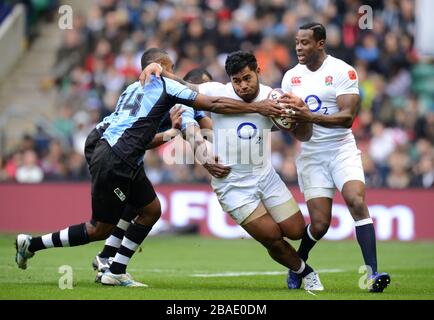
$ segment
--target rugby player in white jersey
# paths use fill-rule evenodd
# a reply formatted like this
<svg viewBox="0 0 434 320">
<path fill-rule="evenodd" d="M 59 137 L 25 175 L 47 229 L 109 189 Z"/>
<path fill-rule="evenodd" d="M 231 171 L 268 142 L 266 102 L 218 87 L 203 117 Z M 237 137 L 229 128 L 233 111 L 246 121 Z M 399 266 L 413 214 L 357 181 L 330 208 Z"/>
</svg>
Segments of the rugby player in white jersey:
<svg viewBox="0 0 434 320">
<path fill-rule="evenodd" d="M 255 239 L 263 245 L 273 259 L 304 279 L 304 290 L 323 290 L 318 274 L 298 256 L 295 250 L 283 237 L 295 240 L 300 239 L 303 233 L 305 224 L 304 219 L 294 198 L 272 166 L 270 156 L 270 134 L 273 124 L 270 119 L 259 114 L 238 114 L 222 117 L 211 112 L 214 141 L 214 153 L 223 164 L 231 169 L 227 176 L 215 174 L 212 179 L 211 184 L 223 209 L 227 213 Z M 259 69 L 254 55 L 248 52 L 237 51 L 229 55 L 225 64 L 226 71 L 232 82 L 225 84 L 217 82 L 211 82 L 189 87 L 201 93 L 213 96 L 221 95 L 248 102 L 254 102 L 267 98 L 272 88 L 259 83 Z M 312 126 L 308 124 L 297 125 L 293 132 L 297 139 L 305 141 L 310 139 L 312 132 Z M 142 73 L 142 80 L 150 70 L 151 66 Z"/>
<path fill-rule="evenodd" d="M 371 292 L 382 292 L 391 281 L 388 273 L 377 273 L 376 241 L 374 227 L 365 200 L 364 173 L 360 155 L 351 128 L 359 106 L 359 98 L 358 79 L 355 69 L 343 61 L 328 55 L 325 51 L 326 31 L 323 25 L 315 22 L 301 26 L 296 36 L 296 51 L 299 64 L 285 73 L 281 86 L 284 92 L 291 92 L 286 95 L 287 103 L 295 107 L 292 119 L 298 123 L 313 123 L 313 134 L 310 140 L 302 143 L 301 152 L 296 161 L 299 185 L 307 203 L 311 222 L 306 228 L 298 252 L 301 258 L 306 261 L 310 250 L 326 233 L 331 221 L 332 201 L 336 188 L 340 191 L 355 222 L 356 236 L 362 252 L 365 264 L 368 268 L 368 286 Z M 295 288 L 301 287 L 298 274 L 290 273 L 287 286 Z"/>
</svg>

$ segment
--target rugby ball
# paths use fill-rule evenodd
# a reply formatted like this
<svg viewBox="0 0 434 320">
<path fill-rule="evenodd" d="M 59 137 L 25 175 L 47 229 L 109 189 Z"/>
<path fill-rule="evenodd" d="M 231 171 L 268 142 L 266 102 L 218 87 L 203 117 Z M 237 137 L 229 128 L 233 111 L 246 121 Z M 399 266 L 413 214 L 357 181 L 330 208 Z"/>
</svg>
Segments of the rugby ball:
<svg viewBox="0 0 434 320">
<path fill-rule="evenodd" d="M 291 130 L 295 128 L 295 123 L 290 121 L 290 117 L 273 117 L 271 118 L 270 118 L 275 126 L 276 126 L 280 129 L 287 130 Z M 274 101 L 275 101 L 281 97 L 284 93 L 281 88 L 276 88 L 269 92 L 268 98 Z M 291 110 L 288 106 L 284 106 L 288 109 L 286 110 Z"/>
</svg>

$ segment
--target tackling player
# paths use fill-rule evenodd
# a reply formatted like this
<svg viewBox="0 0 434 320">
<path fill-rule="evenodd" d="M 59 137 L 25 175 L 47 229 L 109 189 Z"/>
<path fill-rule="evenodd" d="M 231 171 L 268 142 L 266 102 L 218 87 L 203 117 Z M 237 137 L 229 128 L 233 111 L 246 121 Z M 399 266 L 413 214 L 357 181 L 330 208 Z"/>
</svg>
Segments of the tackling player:
<svg viewBox="0 0 434 320">
<path fill-rule="evenodd" d="M 267 116 L 279 116 L 282 112 L 282 108 L 274 102 L 267 100 L 255 103 L 247 103 L 223 97 L 209 97 L 195 92 L 171 79 L 152 77 L 151 81 L 143 87 L 137 82 L 129 86 L 120 97 L 109 125 L 103 133 L 103 138 L 98 141 L 91 159 L 90 168 L 92 179 L 92 217 L 96 225 L 89 222 L 71 226 L 57 232 L 34 238 L 25 234 L 18 235 L 16 242 L 16 261 L 19 268 L 26 269 L 28 260 L 37 251 L 54 247 L 76 246 L 103 239 L 109 235 L 98 232 L 98 226 L 117 224 L 127 204 L 137 209 L 137 216 L 128 227 L 110 269 L 103 274 L 101 281 L 105 284 L 124 286 L 146 286 L 141 283 L 133 280 L 126 270 L 129 260 L 146 237 L 161 214 L 160 203 L 143 169 L 143 156 L 147 146 L 152 140 L 160 123 L 171 107 L 177 103 L 185 104 L 196 108 L 221 113 L 248 113 L 259 112 Z M 161 53 L 170 59 L 165 51 Z M 142 69 L 145 65 L 142 58 Z"/>
</svg>

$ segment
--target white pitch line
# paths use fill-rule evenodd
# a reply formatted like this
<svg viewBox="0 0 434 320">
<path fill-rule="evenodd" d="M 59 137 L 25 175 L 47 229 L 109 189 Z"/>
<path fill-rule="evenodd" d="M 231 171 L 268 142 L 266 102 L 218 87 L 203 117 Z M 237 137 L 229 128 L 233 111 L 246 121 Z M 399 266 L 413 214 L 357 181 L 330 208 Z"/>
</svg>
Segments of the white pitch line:
<svg viewBox="0 0 434 320">
<path fill-rule="evenodd" d="M 192 274 L 189 276 L 196 277 L 205 277 L 203 278 L 212 277 L 234 277 L 245 276 L 266 275 L 282 275 L 287 274 L 287 271 L 263 271 L 241 272 L 237 272 L 227 271 L 229 272 L 215 273 L 198 273 Z M 324 270 L 320 270 L 316 271 L 320 274 L 323 273 L 334 273 L 343 272 L 346 270 L 340 269 L 322 269 Z"/>
<path fill-rule="evenodd" d="M 314 296 L 318 296 L 309 290 L 306 291 L 306 292 Z"/>
</svg>

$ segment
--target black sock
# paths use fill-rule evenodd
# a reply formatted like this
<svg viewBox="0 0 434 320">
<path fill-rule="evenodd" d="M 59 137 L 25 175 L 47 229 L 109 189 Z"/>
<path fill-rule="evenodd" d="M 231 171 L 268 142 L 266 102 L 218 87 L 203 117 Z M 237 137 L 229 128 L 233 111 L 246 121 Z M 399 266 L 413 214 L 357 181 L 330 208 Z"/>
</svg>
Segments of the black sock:
<svg viewBox="0 0 434 320">
<path fill-rule="evenodd" d="M 130 223 L 125 221 L 121 219 L 118 223 L 111 235 L 109 236 L 105 242 L 105 245 L 102 251 L 99 255 L 101 258 L 105 258 L 114 257 L 119 248 L 120 248 L 122 240 L 128 227 Z"/>
<path fill-rule="evenodd" d="M 125 233 L 122 243 L 115 256 L 112 264 L 110 267 L 110 271 L 115 274 L 121 274 L 126 273 L 126 269 L 129 261 L 139 246 L 143 241 L 151 230 L 152 227 L 145 226 L 132 222 L 129 226 Z"/>
<path fill-rule="evenodd" d="M 306 262 L 305 267 L 305 269 L 303 271 L 300 275 L 302 277 L 304 277 L 314 271 Z"/>
<path fill-rule="evenodd" d="M 373 273 L 377 273 L 377 265 L 376 244 L 376 240 L 374 226 L 372 222 L 370 223 L 359 226 L 356 226 L 356 237 L 362 252 L 365 264 L 371 268 Z"/>
<path fill-rule="evenodd" d="M 302 278 L 314 271 L 309 265 L 302 260 L 301 263 L 300 269 L 298 270 L 291 270 L 296 274 L 301 278 Z M 303 271 L 300 271 L 301 270 Z"/>
<path fill-rule="evenodd" d="M 87 224 L 83 223 L 78 225 L 74 225 L 57 232 L 44 235 L 39 237 L 35 237 L 31 239 L 31 242 L 29 247 L 29 251 L 34 252 L 48 248 L 55 247 L 63 247 L 76 246 L 85 244 L 89 243 L 89 238 L 87 232 L 86 225 Z"/>
<path fill-rule="evenodd" d="M 303 236 L 301 241 L 300 246 L 297 252 L 299 256 L 302 260 L 307 261 L 309 252 L 317 242 L 317 241 L 312 239 L 309 235 L 310 231 L 310 230 L 307 229 L 310 228 L 310 224 L 305 227 L 305 228 Z"/>
</svg>

